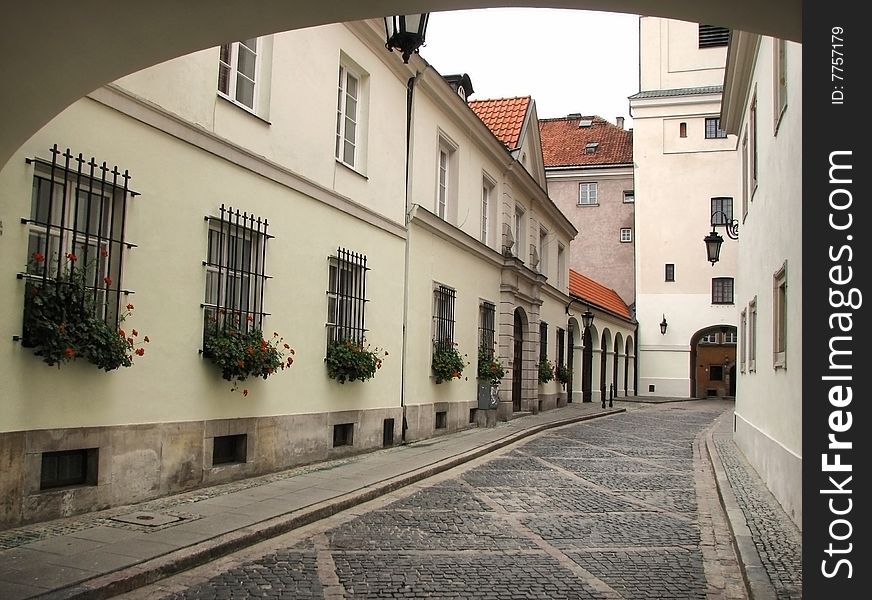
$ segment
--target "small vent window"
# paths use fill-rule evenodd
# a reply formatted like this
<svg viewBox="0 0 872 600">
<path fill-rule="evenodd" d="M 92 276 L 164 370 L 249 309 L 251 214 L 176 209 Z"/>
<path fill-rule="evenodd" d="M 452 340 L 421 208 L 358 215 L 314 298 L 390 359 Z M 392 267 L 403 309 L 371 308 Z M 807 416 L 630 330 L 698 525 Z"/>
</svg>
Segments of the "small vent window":
<svg viewBox="0 0 872 600">
<path fill-rule="evenodd" d="M 699 24 L 699 48 L 704 48 L 724 46 L 728 45 L 730 37 L 730 30 L 725 27 Z"/>
</svg>

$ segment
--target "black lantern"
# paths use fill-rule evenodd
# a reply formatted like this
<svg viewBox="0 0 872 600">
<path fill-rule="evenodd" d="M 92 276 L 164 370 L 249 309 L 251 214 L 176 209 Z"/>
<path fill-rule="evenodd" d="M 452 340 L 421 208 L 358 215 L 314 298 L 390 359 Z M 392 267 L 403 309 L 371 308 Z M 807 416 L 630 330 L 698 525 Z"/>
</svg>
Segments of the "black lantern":
<svg viewBox="0 0 872 600">
<path fill-rule="evenodd" d="M 715 211 L 711 216 L 712 231 L 708 235 L 703 238 L 706 245 L 707 258 L 712 265 L 719 261 L 719 255 L 724 239 L 715 229 L 719 226 L 724 226 L 727 236 L 731 239 L 738 240 L 738 220 L 734 219 L 729 219 L 727 215 L 721 211 Z M 720 219 L 715 217 L 720 214 Z"/>
<path fill-rule="evenodd" d="M 408 63 L 411 54 L 416 53 L 424 42 L 429 13 L 400 15 L 385 18 L 386 40 L 386 48 L 391 51 L 396 48 L 401 51 L 404 63 Z"/>
<path fill-rule="evenodd" d="M 662 320 L 659 325 L 660 327 L 661 334 L 665 335 L 668 325 L 664 313 Z"/>
<path fill-rule="evenodd" d="M 594 315 L 588 308 L 581 316 L 584 329 L 586 330 L 592 326 L 594 319 Z"/>
</svg>

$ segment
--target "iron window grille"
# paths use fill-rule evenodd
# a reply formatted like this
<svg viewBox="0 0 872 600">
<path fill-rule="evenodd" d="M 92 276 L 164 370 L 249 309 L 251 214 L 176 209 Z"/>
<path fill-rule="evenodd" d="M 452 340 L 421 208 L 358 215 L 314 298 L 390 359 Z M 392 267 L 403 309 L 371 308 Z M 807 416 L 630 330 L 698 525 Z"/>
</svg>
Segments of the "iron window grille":
<svg viewBox="0 0 872 600">
<path fill-rule="evenodd" d="M 489 302 L 484 301 L 480 303 L 479 316 L 479 346 L 487 350 L 492 358 L 495 344 L 495 305 Z"/>
<path fill-rule="evenodd" d="M 272 277 L 265 275 L 266 241 L 274 236 L 268 234 L 268 221 L 256 216 L 222 204 L 217 216 L 209 216 L 205 218 L 209 223 L 207 251 L 207 258 L 203 263 L 206 269 L 206 284 L 204 308 L 205 327 L 204 334 L 234 326 L 248 332 L 251 328 L 262 329 L 265 313 L 263 304 L 265 282 Z"/>
<path fill-rule="evenodd" d="M 335 256 L 329 258 L 327 295 L 328 299 L 327 330 L 328 344 L 349 340 L 362 343 L 367 330 L 365 326 L 366 288 L 367 259 L 365 255 L 356 253 L 339 246 Z"/>
<path fill-rule="evenodd" d="M 733 219 L 733 197 L 713 197 L 711 200 L 711 223 L 712 227 L 719 226 L 724 226 L 730 224 Z"/>
<path fill-rule="evenodd" d="M 698 31 L 698 47 L 703 48 L 727 46 L 730 38 L 730 30 L 725 27 L 702 24 L 699 24 Z"/>
<path fill-rule="evenodd" d="M 733 278 L 726 277 L 712 278 L 712 304 L 734 304 L 734 293 Z"/>
<path fill-rule="evenodd" d="M 220 45 L 219 58 L 218 91 L 230 100 L 251 110 L 255 110 L 255 90 L 257 77 L 258 43 L 258 37 Z"/>
<path fill-rule="evenodd" d="M 120 316 L 120 295 L 134 293 L 121 287 L 125 250 L 136 246 L 125 241 L 127 199 L 140 194 L 129 189 L 130 174 L 116 166 L 108 167 L 106 162 L 99 163 L 93 156 L 87 161 L 81 153 L 74 156 L 69 148 L 62 152 L 55 143 L 49 150 L 52 160 L 26 159 L 27 164 L 35 165 L 30 218 L 22 218 L 21 223 L 28 226 L 28 268 L 17 276 L 26 280 L 27 285 L 45 285 L 50 281 L 60 285 L 68 284 L 75 271 L 84 270 L 86 292 L 91 298 L 83 297 L 82 302 L 93 300 L 96 316 L 117 327 Z"/>
<path fill-rule="evenodd" d="M 722 130 L 720 126 L 720 118 L 705 118 L 705 139 L 713 139 L 726 138 L 727 135 L 726 131 Z"/>
<path fill-rule="evenodd" d="M 561 328 L 557 328 L 556 332 L 557 338 L 557 362 L 558 366 L 564 365 L 565 361 L 565 330 Z"/>
<path fill-rule="evenodd" d="M 454 342 L 455 309 L 456 291 L 440 284 L 434 291 L 434 346 L 438 349 L 447 349 L 453 346 Z"/>
<path fill-rule="evenodd" d="M 674 263 L 665 263 L 665 281 L 670 282 L 675 282 L 675 267 Z"/>
<path fill-rule="evenodd" d="M 548 328 L 548 324 L 543 321 L 540 324 L 540 357 L 539 355 L 540 362 L 547 360 L 547 348 Z"/>
</svg>

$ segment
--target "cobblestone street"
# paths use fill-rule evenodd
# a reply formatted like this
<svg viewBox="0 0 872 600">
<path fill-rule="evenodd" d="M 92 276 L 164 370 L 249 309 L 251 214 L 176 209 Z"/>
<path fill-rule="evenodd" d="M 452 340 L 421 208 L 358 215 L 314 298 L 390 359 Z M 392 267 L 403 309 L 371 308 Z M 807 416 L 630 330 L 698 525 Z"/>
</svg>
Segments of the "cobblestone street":
<svg viewBox="0 0 872 600">
<path fill-rule="evenodd" d="M 618 415 L 556 429 L 474 461 L 422 483 L 202 567 L 126 595 L 130 598 L 170 598 L 175 599 L 276 597 L 300 599 L 316 598 L 649 599 L 742 599 L 746 593 L 709 464 L 700 445 L 700 435 L 729 406 L 715 400 L 639 407 Z"/>
</svg>

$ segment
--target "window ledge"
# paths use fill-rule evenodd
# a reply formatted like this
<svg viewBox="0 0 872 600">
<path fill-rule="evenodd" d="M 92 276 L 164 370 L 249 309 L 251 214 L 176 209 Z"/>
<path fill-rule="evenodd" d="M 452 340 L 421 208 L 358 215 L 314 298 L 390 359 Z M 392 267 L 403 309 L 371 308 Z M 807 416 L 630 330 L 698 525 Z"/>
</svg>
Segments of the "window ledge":
<svg viewBox="0 0 872 600">
<path fill-rule="evenodd" d="M 582 207 L 592 207 L 599 206 L 599 203 L 577 203 L 577 206 Z"/>
<path fill-rule="evenodd" d="M 335 159 L 336 164 L 339 165 L 345 169 L 367 181 L 368 181 L 368 176 L 364 174 L 360 171 L 339 159 Z"/>
<path fill-rule="evenodd" d="M 271 122 L 267 120 L 260 116 L 251 109 L 244 105 L 221 93 L 222 92 L 217 92 L 217 97 L 223 100 L 233 106 L 265 124 L 271 126 Z"/>
</svg>

